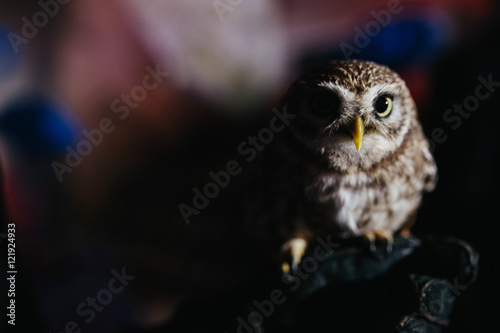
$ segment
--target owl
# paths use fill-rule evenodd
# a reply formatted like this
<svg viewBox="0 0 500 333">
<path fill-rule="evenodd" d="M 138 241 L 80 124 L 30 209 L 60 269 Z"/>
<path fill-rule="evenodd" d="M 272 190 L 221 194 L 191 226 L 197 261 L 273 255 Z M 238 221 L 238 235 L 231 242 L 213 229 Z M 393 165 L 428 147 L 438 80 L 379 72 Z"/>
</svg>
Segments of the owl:
<svg viewBox="0 0 500 333">
<path fill-rule="evenodd" d="M 283 265 L 284 272 L 297 267 L 309 243 L 319 236 L 331 235 L 338 239 L 364 236 L 373 252 L 382 247 L 390 251 L 394 233 L 408 234 L 424 192 L 433 190 L 436 182 L 437 168 L 417 116 L 416 106 L 406 85 L 399 75 L 387 67 L 371 62 L 354 60 L 350 61 L 334 61 L 305 73 L 293 83 L 280 104 L 279 108 L 296 116 L 266 152 L 264 159 L 266 170 L 268 218 L 280 240 L 281 250 L 289 258 Z"/>
</svg>

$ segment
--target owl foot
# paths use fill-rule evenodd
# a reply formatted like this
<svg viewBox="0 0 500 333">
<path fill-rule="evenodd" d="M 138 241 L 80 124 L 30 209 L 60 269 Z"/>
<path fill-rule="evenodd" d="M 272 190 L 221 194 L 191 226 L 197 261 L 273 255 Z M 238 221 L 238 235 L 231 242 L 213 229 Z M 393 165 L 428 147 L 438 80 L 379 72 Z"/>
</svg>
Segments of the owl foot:
<svg viewBox="0 0 500 333">
<path fill-rule="evenodd" d="M 369 244 L 369 248 L 371 252 L 375 252 L 382 247 L 386 252 L 391 252 L 394 241 L 393 238 L 393 234 L 391 231 L 383 229 L 373 231 L 369 231 L 364 234 L 363 237 Z"/>
<path fill-rule="evenodd" d="M 293 238 L 284 243 L 281 249 L 282 254 L 285 259 L 282 264 L 282 271 L 285 273 L 289 273 L 291 270 L 293 274 L 298 271 L 298 267 L 305 252 L 307 247 L 307 242 L 302 238 Z"/>
</svg>

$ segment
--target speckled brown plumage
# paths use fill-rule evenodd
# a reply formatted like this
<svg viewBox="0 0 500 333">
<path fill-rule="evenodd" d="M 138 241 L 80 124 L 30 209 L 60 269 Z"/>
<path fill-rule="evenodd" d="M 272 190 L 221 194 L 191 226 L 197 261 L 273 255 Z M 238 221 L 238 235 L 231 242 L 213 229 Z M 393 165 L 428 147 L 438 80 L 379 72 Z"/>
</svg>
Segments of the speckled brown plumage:
<svg viewBox="0 0 500 333">
<path fill-rule="evenodd" d="M 339 238 L 356 236 L 379 230 L 397 231 L 412 220 L 420 204 L 423 192 L 434 189 L 437 170 L 419 122 L 415 105 L 408 89 L 400 76 L 385 66 L 363 61 L 334 61 L 305 74 L 293 83 L 279 107 L 297 115 L 280 138 L 266 151 L 265 162 L 269 186 L 267 190 L 268 217 L 277 227 L 282 242 L 297 236 L 309 240 L 321 234 L 330 234 Z M 325 113 L 318 114 L 318 109 L 324 101 L 314 102 L 315 95 L 327 93 L 332 95 L 338 106 Z M 353 125 L 358 117 L 364 129 L 361 146 L 358 152 L 353 140 Z M 383 109 L 384 103 L 392 105 L 389 115 L 383 117 L 374 108 L 379 99 Z"/>
</svg>

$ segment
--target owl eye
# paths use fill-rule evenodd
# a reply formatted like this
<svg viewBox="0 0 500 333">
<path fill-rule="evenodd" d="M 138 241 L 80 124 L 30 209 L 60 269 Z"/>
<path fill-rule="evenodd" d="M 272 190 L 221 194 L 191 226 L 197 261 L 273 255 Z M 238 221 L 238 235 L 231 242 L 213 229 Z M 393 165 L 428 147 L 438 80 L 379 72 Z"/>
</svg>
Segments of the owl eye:
<svg viewBox="0 0 500 333">
<path fill-rule="evenodd" d="M 390 115 L 393 105 L 393 100 L 391 96 L 387 95 L 383 95 L 383 96 L 378 97 L 374 103 L 374 108 L 377 114 L 380 118 L 384 118 Z"/>
<path fill-rule="evenodd" d="M 322 92 L 317 92 L 312 95 L 310 101 L 310 105 L 313 112 L 317 114 L 322 116 L 333 115 L 337 113 L 340 107 L 340 99 L 336 93 L 329 91 L 320 91 Z"/>
</svg>

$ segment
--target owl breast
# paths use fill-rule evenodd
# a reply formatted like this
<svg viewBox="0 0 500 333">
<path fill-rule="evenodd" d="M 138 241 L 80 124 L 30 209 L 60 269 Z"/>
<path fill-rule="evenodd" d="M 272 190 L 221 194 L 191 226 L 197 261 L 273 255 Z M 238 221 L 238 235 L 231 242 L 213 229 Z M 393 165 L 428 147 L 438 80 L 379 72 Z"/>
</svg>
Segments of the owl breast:
<svg viewBox="0 0 500 333">
<path fill-rule="evenodd" d="M 325 174 L 321 175 L 306 189 L 311 216 L 305 218 L 311 222 L 313 230 L 316 222 L 326 228 L 326 232 L 333 233 L 342 238 L 361 235 L 367 232 L 384 229 L 395 232 L 400 229 L 419 206 L 421 199 L 422 185 L 411 181 L 404 175 L 397 175 L 389 179 L 385 179 L 363 172 L 353 174 L 335 175 Z"/>
</svg>

